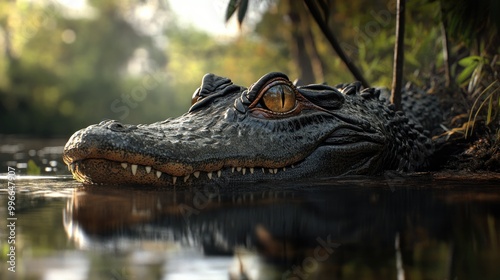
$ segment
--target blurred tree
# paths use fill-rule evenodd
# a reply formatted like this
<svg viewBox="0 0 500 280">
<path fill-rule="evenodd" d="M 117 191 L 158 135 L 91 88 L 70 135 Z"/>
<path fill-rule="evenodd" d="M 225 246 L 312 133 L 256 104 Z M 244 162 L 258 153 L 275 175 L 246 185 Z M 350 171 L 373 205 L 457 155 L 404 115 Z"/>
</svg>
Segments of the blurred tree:
<svg viewBox="0 0 500 280">
<path fill-rule="evenodd" d="M 66 133 L 79 127 L 84 123 L 96 122 L 107 116 L 117 118 L 113 115 L 110 104 L 126 92 L 123 81 L 127 76 L 124 70 L 137 48 L 144 49 L 153 60 L 162 68 L 165 63 L 164 53 L 155 47 L 151 37 L 142 34 L 129 23 L 119 8 L 119 1 L 107 0 L 94 2 L 89 13 L 77 17 L 67 16 L 67 7 L 57 6 L 53 3 L 39 4 L 27 3 L 23 1 L 11 1 L 3 5 L 1 27 L 4 39 L 2 56 L 7 58 L 2 66 L 6 80 L 0 84 L 0 107 L 1 133 L 31 133 L 45 136 Z"/>
<path fill-rule="evenodd" d="M 271 28 L 277 27 L 293 36 L 281 37 L 295 55 L 296 65 L 308 82 L 312 76 L 313 68 L 306 61 L 314 61 L 317 56 L 313 53 L 308 54 L 304 51 L 308 43 L 304 39 L 307 35 L 309 41 L 315 37 L 308 36 L 308 31 L 300 28 L 299 22 L 307 22 L 307 17 L 319 18 L 319 24 L 326 37 L 336 36 L 329 43 L 337 48 L 341 46 L 349 58 L 341 58 L 347 65 L 352 61 L 361 68 L 363 76 L 379 85 L 388 85 L 392 63 L 387 59 L 392 59 L 392 47 L 394 43 L 394 34 L 396 11 L 396 1 L 372 1 L 368 3 L 361 1 L 342 2 L 334 0 L 326 1 L 319 0 L 289 1 L 283 0 L 275 2 L 278 7 L 289 4 L 290 10 L 280 9 L 279 14 L 274 10 L 267 11 L 270 17 L 264 16 L 264 21 L 275 21 Z M 406 80 L 422 85 L 441 65 L 450 77 L 448 51 L 441 52 L 440 22 L 437 17 L 441 15 L 444 26 L 441 31 L 445 34 L 443 41 L 445 50 L 450 49 L 446 31 L 454 38 L 456 46 L 464 42 L 477 53 L 497 54 L 499 44 L 498 29 L 500 21 L 495 15 L 500 11 L 500 4 L 493 0 L 474 1 L 470 0 L 454 1 L 443 0 L 437 1 L 420 0 L 407 2 L 406 14 L 408 18 L 407 35 L 405 39 L 406 67 L 404 76 Z M 338 59 L 323 53 L 323 40 L 318 36 L 315 43 L 322 62 L 324 77 L 330 76 L 329 65 L 334 65 L 337 71 Z M 238 20 L 243 21 L 249 1 L 231 0 L 226 19 L 233 13 L 238 14 Z M 269 36 L 270 32 L 262 32 L 266 24 L 261 24 L 257 31 L 265 36 Z M 304 2 L 310 9 L 310 14 L 299 15 L 304 13 Z M 281 26 L 275 22 L 277 18 L 283 18 Z M 359 77 L 353 69 L 349 67 L 355 77 Z M 312 27 L 313 33 L 318 33 L 317 29 Z M 443 55 L 447 61 L 443 63 Z M 326 61 L 335 61 L 333 64 Z"/>
<path fill-rule="evenodd" d="M 156 0 L 102 1 L 90 1 L 85 11 L 75 14 L 56 2 L 44 2 L 12 1 L 0 3 L 0 60 L 0 133 L 29 134 L 43 136 L 67 135 L 82 127 L 108 118 L 130 123 L 149 123 L 184 113 L 189 108 L 191 94 L 199 85 L 203 74 L 210 72 L 230 77 L 237 83 L 248 86 L 262 75 L 270 71 L 289 71 L 291 66 L 284 53 L 266 40 L 253 36 L 241 36 L 233 41 L 221 42 L 205 33 L 178 25 L 165 1 Z"/>
<path fill-rule="evenodd" d="M 391 83 L 396 11 L 395 6 L 395 1 L 354 1 L 348 2 L 331 0 L 321 4 L 323 10 L 328 8 L 328 26 L 336 36 L 339 43 L 347 55 L 360 69 L 367 81 L 374 85 L 390 87 Z M 302 57 L 301 61 L 308 60 L 312 63 L 313 69 L 322 69 L 319 71 L 313 70 L 315 82 L 341 83 L 353 80 L 353 77 L 337 55 L 333 54 L 329 43 L 316 25 L 310 23 L 312 19 L 302 1 L 293 1 L 292 10 L 288 8 L 289 1 L 277 1 L 263 16 L 263 20 L 256 26 L 256 33 L 267 39 L 281 48 L 283 52 L 297 54 L 298 38 L 302 38 L 306 50 L 315 49 L 317 53 L 301 51 Z M 422 85 L 432 71 L 442 64 L 441 48 L 436 16 L 439 7 L 437 3 L 430 3 L 420 0 L 407 3 L 407 35 L 405 39 L 405 60 L 404 79 Z M 294 57 L 294 73 L 298 72 L 298 76 L 304 76 L 301 71 L 307 72 L 311 67 L 305 64 L 300 64 L 296 54 Z M 306 22 L 309 31 L 301 29 L 291 18 L 293 10 L 293 15 L 300 14 L 300 22 Z M 319 59 L 319 64 L 313 62 Z M 321 72 L 321 76 L 315 73 Z M 310 35 L 305 34 L 310 31 Z M 309 47 L 314 44 L 314 48 Z"/>
<path fill-rule="evenodd" d="M 490 54 L 498 54 L 498 47 L 500 44 L 500 38 L 498 35 L 500 28 L 500 19 L 498 15 L 500 12 L 500 2 L 496 0 L 463 0 L 459 1 L 447 0 L 439 0 L 441 7 L 441 15 L 450 36 L 456 40 L 463 42 L 476 54 L 480 54 L 483 52 Z"/>
<path fill-rule="evenodd" d="M 313 83 L 316 81 L 324 81 L 322 60 L 320 59 L 314 37 L 311 30 L 312 23 L 310 18 L 302 3 L 298 1 L 289 0 L 287 1 L 282 1 L 288 8 L 287 16 L 291 24 L 290 32 L 292 40 L 291 50 L 292 49 L 298 70 L 300 72 L 299 77 L 303 84 L 308 84 Z"/>
<path fill-rule="evenodd" d="M 229 77 L 236 83 L 248 86 L 264 74 L 271 71 L 284 71 L 292 79 L 301 77 L 305 83 L 327 81 L 332 84 L 352 81 L 353 77 L 339 58 L 332 54 L 331 47 L 301 1 L 281 0 L 267 2 L 267 9 L 255 27 L 255 32 L 243 32 L 234 40 L 220 41 L 206 33 L 178 25 L 166 2 L 161 0 L 92 0 L 84 10 L 76 13 L 55 1 L 38 2 L 37 1 L 0 1 L 0 133 L 20 133 L 50 136 L 65 135 L 88 124 L 107 118 L 132 123 L 146 123 L 181 114 L 189 107 L 191 94 L 199 84 L 203 74 L 210 72 Z M 336 35 L 340 45 L 372 85 L 390 86 L 392 67 L 395 21 L 394 1 L 351 1 L 329 0 L 328 25 Z M 423 86 L 430 75 L 442 67 L 443 63 L 439 24 L 440 2 L 431 0 L 407 1 L 404 79 Z M 245 1 L 247 6 L 243 10 L 252 12 L 252 4 L 259 1 Z M 235 10 L 236 15 L 243 21 L 245 15 Z M 450 33 L 452 42 L 457 45 L 454 33 Z M 451 51 L 457 53 L 457 48 L 450 47 Z"/>
<path fill-rule="evenodd" d="M 271 42 L 257 38 L 241 36 L 232 42 L 220 43 L 205 33 L 192 29 L 173 26 L 168 29 L 166 34 L 169 39 L 169 44 L 167 50 L 167 54 L 170 59 L 168 66 L 168 71 L 176 89 L 185 91 L 192 93 L 200 83 L 203 75 L 210 72 L 222 76 L 230 77 L 234 82 L 245 86 L 249 86 L 266 73 L 272 71 L 282 71 L 286 72 L 292 68 L 287 59 L 287 55 L 280 52 L 280 49 L 275 47 Z"/>
</svg>

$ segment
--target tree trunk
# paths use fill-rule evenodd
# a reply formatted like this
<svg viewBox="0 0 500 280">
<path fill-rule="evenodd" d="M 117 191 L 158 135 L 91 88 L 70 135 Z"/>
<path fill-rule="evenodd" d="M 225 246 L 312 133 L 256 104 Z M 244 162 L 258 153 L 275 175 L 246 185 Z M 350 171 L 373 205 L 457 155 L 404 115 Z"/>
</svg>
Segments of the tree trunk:
<svg viewBox="0 0 500 280">
<path fill-rule="evenodd" d="M 304 19 L 303 24 L 303 28 L 304 36 L 306 44 L 306 48 L 308 51 L 311 62 L 311 65 L 314 73 L 315 81 L 318 82 L 325 82 L 324 73 L 324 67 L 315 43 L 314 36 L 311 30 L 311 22 L 309 14 L 305 13 L 305 9 L 302 9 L 302 16 Z"/>
<path fill-rule="evenodd" d="M 445 73 L 446 85 L 447 88 L 450 87 L 452 78 L 451 77 L 451 71 L 449 53 L 449 38 L 448 38 L 446 22 L 444 16 L 444 12 L 441 8 L 441 21 L 440 25 L 441 31 L 442 40 L 443 52 L 443 60 Z"/>
<path fill-rule="evenodd" d="M 288 0 L 288 16 L 291 22 L 292 27 L 291 30 L 291 38 L 293 43 L 292 52 L 298 68 L 300 82 L 306 84 L 314 83 L 315 81 L 314 73 L 312 63 L 307 51 L 306 44 L 306 38 L 304 38 L 303 25 L 302 23 L 304 19 L 301 16 L 300 10 L 297 7 L 297 2 L 292 0 Z"/>
<path fill-rule="evenodd" d="M 395 106 L 397 110 L 401 110 L 401 98 L 402 78 L 403 74 L 404 54 L 404 40 L 405 18 L 405 0 L 397 0 L 396 35 L 396 41 L 394 49 L 394 57 L 393 76 L 391 97 L 391 101 Z"/>
</svg>

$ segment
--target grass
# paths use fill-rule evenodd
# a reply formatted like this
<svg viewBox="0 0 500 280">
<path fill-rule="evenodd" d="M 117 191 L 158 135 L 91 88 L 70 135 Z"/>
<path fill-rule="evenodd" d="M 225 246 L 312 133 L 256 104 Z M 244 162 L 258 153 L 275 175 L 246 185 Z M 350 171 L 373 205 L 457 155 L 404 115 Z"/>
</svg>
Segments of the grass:
<svg viewBox="0 0 500 280">
<path fill-rule="evenodd" d="M 494 81 L 483 90 L 478 96 L 475 100 L 471 109 L 469 116 L 468 122 L 465 123 L 465 138 L 469 137 L 473 132 L 474 126 L 476 122 L 481 111 L 487 106 L 486 117 L 486 125 L 491 124 L 498 116 L 500 109 L 500 85 L 498 81 Z"/>
</svg>

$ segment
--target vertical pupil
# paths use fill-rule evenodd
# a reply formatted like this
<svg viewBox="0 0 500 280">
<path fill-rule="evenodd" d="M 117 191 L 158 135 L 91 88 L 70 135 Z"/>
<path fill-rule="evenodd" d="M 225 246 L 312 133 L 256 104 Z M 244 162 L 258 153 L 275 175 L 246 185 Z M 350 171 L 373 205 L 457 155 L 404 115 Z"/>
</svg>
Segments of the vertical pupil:
<svg viewBox="0 0 500 280">
<path fill-rule="evenodd" d="M 282 106 L 280 107 L 284 108 L 285 106 L 285 95 L 284 88 L 285 87 L 281 86 L 279 87 L 282 104 L 281 104 Z"/>
<path fill-rule="evenodd" d="M 294 91 L 287 85 L 282 84 L 278 84 L 269 88 L 263 97 L 263 105 L 268 109 L 272 111 L 279 112 L 286 112 L 292 110 L 295 106 L 296 99 Z"/>
</svg>

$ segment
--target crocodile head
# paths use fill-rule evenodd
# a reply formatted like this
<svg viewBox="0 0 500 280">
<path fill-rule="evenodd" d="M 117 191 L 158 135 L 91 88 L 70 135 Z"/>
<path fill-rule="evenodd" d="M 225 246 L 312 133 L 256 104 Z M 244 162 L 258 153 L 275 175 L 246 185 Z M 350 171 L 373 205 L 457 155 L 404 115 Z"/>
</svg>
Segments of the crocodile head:
<svg viewBox="0 0 500 280">
<path fill-rule="evenodd" d="M 112 121 L 105 121 L 78 131 L 72 135 L 64 149 L 63 158 L 76 179 L 84 183 L 99 184 L 143 184 L 163 186 L 178 184 L 194 184 L 212 181 L 229 182 L 305 178 L 312 176 L 368 175 L 375 174 L 387 169 L 412 170 L 422 165 L 430 147 L 429 139 L 423 134 L 421 128 L 384 101 L 379 99 L 377 89 L 368 89 L 361 91 L 358 83 L 343 85 L 336 87 L 320 84 L 295 87 L 283 73 L 269 73 L 248 88 L 235 85 L 228 79 L 211 74 L 204 75 L 201 87 L 196 90 L 193 96 L 193 104 L 187 113 L 179 117 L 147 125 L 130 125 Z"/>
</svg>

